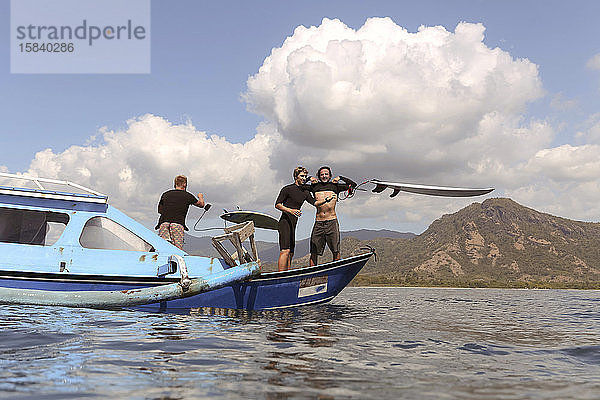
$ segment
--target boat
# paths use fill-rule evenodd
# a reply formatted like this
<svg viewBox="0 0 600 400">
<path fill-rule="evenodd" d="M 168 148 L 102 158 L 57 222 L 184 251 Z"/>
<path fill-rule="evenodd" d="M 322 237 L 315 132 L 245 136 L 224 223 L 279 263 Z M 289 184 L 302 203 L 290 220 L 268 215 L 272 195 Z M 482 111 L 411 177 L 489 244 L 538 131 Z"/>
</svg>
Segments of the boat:
<svg viewBox="0 0 600 400">
<path fill-rule="evenodd" d="M 260 262 L 254 243 L 254 227 L 251 221 L 225 228 L 225 234 L 212 239 L 222 258 L 189 255 L 108 203 L 108 196 L 72 182 L 59 180 L 0 173 L 0 293 L 0 304 L 34 304 L 110 308 L 121 307 L 144 311 L 175 312 L 206 308 L 242 310 L 280 309 L 328 302 L 341 292 L 374 254 L 372 249 L 348 258 L 315 266 L 278 272 L 260 272 Z M 225 240 L 230 240 L 235 250 L 232 255 L 220 244 Z M 251 251 L 246 250 L 241 242 L 250 239 Z"/>
</svg>

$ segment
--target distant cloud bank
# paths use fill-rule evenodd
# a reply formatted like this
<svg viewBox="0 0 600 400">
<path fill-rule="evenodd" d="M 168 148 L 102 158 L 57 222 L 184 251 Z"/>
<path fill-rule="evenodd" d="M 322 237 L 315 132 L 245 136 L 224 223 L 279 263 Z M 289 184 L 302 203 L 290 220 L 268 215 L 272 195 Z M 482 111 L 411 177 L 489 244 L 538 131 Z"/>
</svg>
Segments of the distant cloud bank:
<svg viewBox="0 0 600 400">
<path fill-rule="evenodd" d="M 270 202 L 274 188 L 274 173 L 268 164 L 270 149 L 275 146 L 273 137 L 258 134 L 251 140 L 243 144 L 230 143 L 223 137 L 207 135 L 190 124 L 175 125 L 155 115 L 146 115 L 128 121 L 127 129 L 119 131 L 102 129 L 100 143 L 83 146 L 72 146 L 60 154 L 48 149 L 38 152 L 31 163 L 28 173 L 40 176 L 71 180 L 110 195 L 111 202 L 133 216 L 144 219 L 156 214 L 156 206 L 160 192 L 172 188 L 174 177 L 180 173 L 189 176 L 189 190 L 197 188 L 207 195 L 207 201 L 229 207 L 233 205 L 249 206 Z"/>
</svg>

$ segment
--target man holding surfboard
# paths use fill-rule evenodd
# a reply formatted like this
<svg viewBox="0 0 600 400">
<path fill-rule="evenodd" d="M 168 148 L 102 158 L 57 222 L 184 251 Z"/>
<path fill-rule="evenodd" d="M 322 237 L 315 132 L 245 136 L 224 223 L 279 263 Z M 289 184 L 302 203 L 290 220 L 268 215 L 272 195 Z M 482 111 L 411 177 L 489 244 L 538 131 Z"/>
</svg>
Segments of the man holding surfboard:
<svg viewBox="0 0 600 400">
<path fill-rule="evenodd" d="M 328 166 L 324 166 L 319 169 L 317 175 L 319 180 L 312 178 L 311 192 L 313 192 L 316 200 L 332 199 L 317 207 L 315 221 L 311 235 L 310 248 L 310 266 L 317 265 L 318 256 L 322 256 L 326 245 L 330 248 L 334 261 L 341 259 L 340 248 L 340 234 L 339 225 L 335 209 L 337 202 L 338 194 L 343 191 L 348 189 L 348 185 L 339 182 L 341 178 L 339 176 L 335 178 L 331 179 L 332 175 L 331 170 Z"/>
<path fill-rule="evenodd" d="M 310 191 L 302 187 L 308 177 L 308 172 L 306 168 L 299 166 L 293 170 L 294 183 L 284 186 L 281 190 L 275 202 L 275 208 L 282 212 L 278 225 L 280 252 L 278 263 L 278 271 L 284 271 L 290 269 L 295 247 L 295 231 L 298 219 L 302 214 L 300 209 L 305 200 L 316 207 L 320 207 L 324 204 L 333 200 L 333 197 L 324 198 L 316 200 Z"/>
</svg>

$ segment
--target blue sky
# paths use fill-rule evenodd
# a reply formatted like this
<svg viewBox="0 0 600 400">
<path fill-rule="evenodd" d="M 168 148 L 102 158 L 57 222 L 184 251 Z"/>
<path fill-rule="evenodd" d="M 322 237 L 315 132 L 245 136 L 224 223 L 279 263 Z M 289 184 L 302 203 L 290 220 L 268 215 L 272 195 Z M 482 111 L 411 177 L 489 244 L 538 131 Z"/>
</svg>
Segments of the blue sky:
<svg viewBox="0 0 600 400">
<path fill-rule="evenodd" d="M 5 144 L 0 151 L 0 163 L 11 173 L 27 171 L 37 152 L 49 148 L 57 155 L 74 145 L 85 146 L 93 135 L 98 141 L 98 130 L 103 127 L 113 130 L 127 130 L 127 120 L 147 114 L 158 116 L 174 124 L 186 124 L 189 120 L 196 129 L 225 138 L 229 143 L 246 143 L 256 135 L 258 124 L 266 118 L 248 111 L 240 96 L 247 91 L 247 78 L 256 74 L 273 48 L 279 48 L 298 26 L 320 26 L 323 18 L 338 19 L 350 28 L 359 29 L 369 17 L 389 17 L 396 24 L 413 33 L 422 25 L 430 27 L 440 25 L 452 33 L 459 22 L 481 23 L 485 28 L 485 44 L 489 49 L 500 48 L 515 59 L 524 58 L 537 66 L 545 94 L 529 102 L 519 115 L 524 120 L 541 119 L 551 124 L 555 133 L 546 148 L 568 143 L 574 145 L 587 144 L 575 133 L 587 129 L 585 124 L 599 109 L 600 71 L 586 67 L 586 63 L 600 52 L 600 37 L 597 18 L 600 13 L 600 3 L 589 1 L 410 1 L 312 1 L 292 2 L 270 1 L 152 1 L 152 74 L 142 74 L 11 74 L 8 48 L 10 44 L 9 29 L 4 29 L 0 39 L 0 86 L 0 134 Z M 374 219 L 355 223 L 375 227 L 424 229 L 431 219 L 429 215 L 416 224 L 378 222 Z M 10 1 L 0 0 L 0 15 L 5 27 L 10 25 Z M 594 220 L 594 215 L 568 214 L 566 202 L 563 208 L 549 209 L 570 217 Z M 522 196 L 523 201 L 544 208 L 531 197 Z M 392 178 L 401 180 L 402 172 L 397 170 Z M 455 182 L 437 182 L 426 183 L 451 185 Z"/>
</svg>

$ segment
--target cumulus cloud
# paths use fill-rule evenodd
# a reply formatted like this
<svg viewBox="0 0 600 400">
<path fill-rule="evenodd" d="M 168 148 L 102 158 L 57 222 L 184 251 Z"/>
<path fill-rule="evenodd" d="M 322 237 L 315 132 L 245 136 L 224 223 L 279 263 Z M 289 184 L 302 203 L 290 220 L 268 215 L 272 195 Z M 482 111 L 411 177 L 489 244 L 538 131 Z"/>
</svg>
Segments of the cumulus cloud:
<svg viewBox="0 0 600 400">
<path fill-rule="evenodd" d="M 281 146 L 271 159 L 273 165 L 292 167 L 288 160 L 298 160 L 313 168 L 324 162 L 334 164 L 336 172 L 358 177 L 376 177 L 392 180 L 445 185 L 518 187 L 532 177 L 520 174 L 518 169 L 540 150 L 550 145 L 556 133 L 548 122 L 522 119 L 527 104 L 545 95 L 536 65 L 526 59 L 515 59 L 507 51 L 487 47 L 484 42 L 485 27 L 481 24 L 461 23 L 451 32 L 440 26 L 420 28 L 412 34 L 388 18 L 370 18 L 358 31 L 337 20 L 324 19 L 318 27 L 300 27 L 266 58 L 258 73 L 248 79 L 248 89 L 244 96 L 249 109 L 264 116 L 281 137 Z M 362 212 L 366 209 L 383 214 L 402 207 L 399 199 L 363 197 Z M 409 213 L 402 213 L 405 221 L 414 220 L 416 214 L 425 219 L 435 216 L 429 205 L 440 206 L 439 200 L 419 197 Z M 460 200 L 445 201 L 457 208 L 465 203 Z"/>
<path fill-rule="evenodd" d="M 600 164 L 600 145 L 594 144 L 586 144 L 578 146 L 566 144 L 557 147 L 542 149 L 526 162 L 515 168 L 522 176 L 527 177 L 517 184 L 507 188 L 506 195 L 521 203 L 552 214 L 569 218 L 590 221 L 598 221 L 600 214 L 600 204 L 597 200 L 600 196 L 600 182 L 599 178 Z"/>
<path fill-rule="evenodd" d="M 367 164 L 370 175 L 401 179 L 444 178 L 452 176 L 454 184 L 472 182 L 476 174 L 497 161 L 522 157 L 521 153 L 551 140 L 551 130 L 532 123 L 524 124 L 520 117 L 527 103 L 544 94 L 536 65 L 524 59 L 515 59 L 499 48 L 490 49 L 483 42 L 485 28 L 480 24 L 460 23 L 452 33 L 441 27 L 421 27 L 417 33 L 410 33 L 387 18 L 371 18 L 357 31 L 336 20 L 324 19 L 319 27 L 300 27 L 266 58 L 258 73 L 248 79 L 248 89 L 244 96 L 250 108 L 272 122 L 284 141 L 278 162 L 283 163 L 295 152 L 304 151 L 303 161 L 310 165 L 328 159 L 349 173 L 364 174 Z"/>
<path fill-rule="evenodd" d="M 271 148 L 276 146 L 277 136 L 258 133 L 252 140 L 242 144 L 229 143 L 225 138 L 199 131 L 191 124 L 175 125 L 160 117 L 149 114 L 127 122 L 127 128 L 123 130 L 102 129 L 100 143 L 83 146 L 73 146 L 58 154 L 48 149 L 36 153 L 27 174 L 73 181 L 110 195 L 111 203 L 140 219 L 148 220 L 156 215 L 156 203 L 161 192 L 171 188 L 173 179 L 178 173 L 189 176 L 189 190 L 201 190 L 210 202 L 230 207 L 234 205 L 249 208 L 256 208 L 272 202 L 273 192 L 276 188 L 273 172 L 268 165 Z"/>
<path fill-rule="evenodd" d="M 527 168 L 544 176 L 555 182 L 592 182 L 598 180 L 600 168 L 600 146 L 594 145 L 573 146 L 567 144 L 555 148 L 540 150 L 536 154 L 529 162 Z"/>
</svg>

